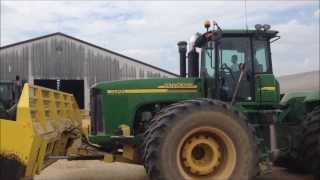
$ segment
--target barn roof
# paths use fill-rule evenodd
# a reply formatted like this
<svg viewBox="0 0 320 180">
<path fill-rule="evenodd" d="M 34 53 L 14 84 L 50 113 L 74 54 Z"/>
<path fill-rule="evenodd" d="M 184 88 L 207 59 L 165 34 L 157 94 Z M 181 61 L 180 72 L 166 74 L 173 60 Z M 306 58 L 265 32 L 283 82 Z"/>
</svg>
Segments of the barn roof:
<svg viewBox="0 0 320 180">
<path fill-rule="evenodd" d="M 7 45 L 0 47 L 0 50 L 6 49 L 11 47 L 19 45 L 28 43 L 30 42 L 39 40 L 59 35 L 79 42 L 84 44 L 113 54 L 124 58 L 134 62 L 159 70 L 174 76 L 179 76 L 176 74 L 171 72 L 155 66 L 149 64 L 138 60 L 124 55 L 116 52 L 91 43 L 66 34 L 59 32 L 55 32 L 57 33 L 54 33 L 38 37 L 15 43 Z"/>
</svg>

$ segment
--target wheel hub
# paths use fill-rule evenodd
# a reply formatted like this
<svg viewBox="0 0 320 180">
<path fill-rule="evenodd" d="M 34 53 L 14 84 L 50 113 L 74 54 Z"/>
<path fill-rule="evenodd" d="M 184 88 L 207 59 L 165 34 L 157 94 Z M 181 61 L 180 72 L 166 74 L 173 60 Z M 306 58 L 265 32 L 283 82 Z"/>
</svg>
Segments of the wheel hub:
<svg viewBox="0 0 320 180">
<path fill-rule="evenodd" d="M 219 166 L 220 164 L 221 153 L 219 144 L 211 137 L 202 135 L 198 136 L 194 136 L 189 138 L 186 142 L 182 148 L 182 157 L 183 163 L 182 163 L 185 168 L 188 169 L 191 174 L 196 175 L 207 175 L 213 172 L 214 172 L 215 168 Z"/>
</svg>

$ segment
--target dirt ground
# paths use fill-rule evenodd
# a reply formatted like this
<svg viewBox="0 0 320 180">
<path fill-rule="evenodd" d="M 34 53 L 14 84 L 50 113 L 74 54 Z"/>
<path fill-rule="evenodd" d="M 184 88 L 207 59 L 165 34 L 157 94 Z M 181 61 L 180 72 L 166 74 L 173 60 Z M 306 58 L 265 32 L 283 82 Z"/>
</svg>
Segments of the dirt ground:
<svg viewBox="0 0 320 180">
<path fill-rule="evenodd" d="M 116 163 L 108 164 L 98 161 L 72 161 L 60 160 L 47 168 L 39 175 L 35 177 L 35 180 L 148 180 L 148 179 L 143 166 L 133 165 L 120 163 Z M 313 177 L 294 174 L 289 174 L 285 169 L 281 168 L 274 168 L 273 173 L 268 175 L 258 177 L 256 180 L 313 180 Z"/>
</svg>

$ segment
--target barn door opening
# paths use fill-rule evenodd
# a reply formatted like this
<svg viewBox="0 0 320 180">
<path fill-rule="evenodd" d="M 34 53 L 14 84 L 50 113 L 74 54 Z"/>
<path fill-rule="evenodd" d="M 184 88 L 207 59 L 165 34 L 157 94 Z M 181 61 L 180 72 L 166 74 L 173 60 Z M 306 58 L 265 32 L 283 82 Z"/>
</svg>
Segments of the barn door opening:
<svg viewBox="0 0 320 180">
<path fill-rule="evenodd" d="M 58 89 L 57 86 L 57 80 L 55 80 L 49 79 L 51 80 L 45 79 L 47 80 L 41 79 L 35 79 L 34 81 L 34 85 L 36 85 L 52 89 Z"/>
<path fill-rule="evenodd" d="M 65 92 L 73 94 L 76 99 L 76 100 L 78 103 L 80 108 L 83 109 L 84 107 L 84 80 L 60 80 L 60 90 Z"/>
<path fill-rule="evenodd" d="M 84 80 L 68 80 L 50 79 L 35 79 L 34 82 L 35 85 L 37 85 L 53 89 L 58 90 L 69 93 L 73 94 L 80 108 L 83 109 L 84 107 Z"/>
</svg>

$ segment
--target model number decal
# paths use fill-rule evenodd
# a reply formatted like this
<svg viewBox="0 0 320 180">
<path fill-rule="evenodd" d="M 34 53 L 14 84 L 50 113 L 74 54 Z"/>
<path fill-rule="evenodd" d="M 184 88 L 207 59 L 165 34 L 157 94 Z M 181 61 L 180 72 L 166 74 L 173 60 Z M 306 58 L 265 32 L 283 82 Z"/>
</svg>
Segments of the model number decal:
<svg viewBox="0 0 320 180">
<path fill-rule="evenodd" d="M 261 90 L 264 91 L 274 91 L 277 89 L 273 86 L 264 86 L 266 87 L 261 87 Z"/>
<path fill-rule="evenodd" d="M 107 94 L 139 94 L 156 93 L 194 93 L 198 91 L 195 89 L 163 89 L 157 88 L 159 89 L 134 89 L 116 90 L 107 90 Z"/>
<path fill-rule="evenodd" d="M 158 88 L 162 88 L 175 89 L 196 89 L 197 87 L 197 85 L 195 85 L 192 83 L 165 83 L 165 84 L 158 86 Z"/>
</svg>

